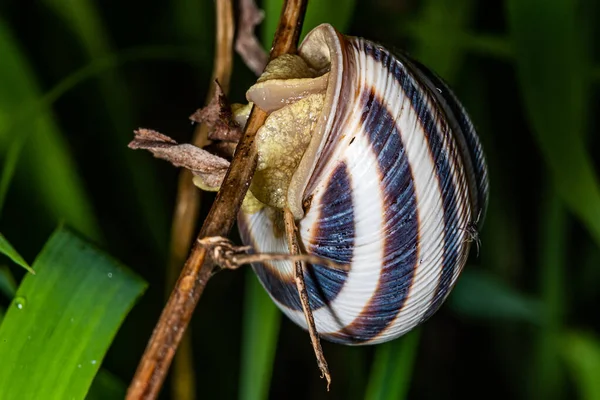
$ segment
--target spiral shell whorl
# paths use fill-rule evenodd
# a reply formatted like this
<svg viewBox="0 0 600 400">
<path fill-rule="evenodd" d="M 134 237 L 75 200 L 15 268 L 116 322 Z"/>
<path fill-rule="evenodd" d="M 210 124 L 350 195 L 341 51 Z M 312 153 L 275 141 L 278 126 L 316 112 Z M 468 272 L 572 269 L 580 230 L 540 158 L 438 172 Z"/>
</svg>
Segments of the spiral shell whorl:
<svg viewBox="0 0 600 400">
<path fill-rule="evenodd" d="M 332 64 L 330 78 L 333 82 L 327 93 L 330 103 L 323 118 L 323 136 L 319 143 L 310 143 L 316 149 L 311 172 L 302 199 L 310 199 L 310 205 L 298 222 L 301 239 L 306 251 L 343 263 L 351 264 L 350 271 L 344 272 L 317 265 L 307 267 L 306 279 L 317 330 L 325 339 L 348 344 L 380 343 L 398 337 L 430 317 L 441 305 L 455 283 L 466 261 L 470 246 L 470 227 L 485 210 L 488 189 L 486 167 L 481 147 L 468 116 L 448 88 L 421 65 L 406 58 L 396 58 L 383 48 L 364 39 L 341 36 L 328 25 L 322 25 L 308 35 L 305 44 L 315 38 L 329 47 Z M 275 302 L 296 323 L 306 329 L 306 324 L 292 277 L 292 263 L 265 264 L 253 265 L 257 275 Z M 285 237 L 276 234 L 274 212 L 266 209 L 254 214 L 240 214 L 239 225 L 243 241 L 253 246 L 256 252 L 288 252 Z"/>
</svg>

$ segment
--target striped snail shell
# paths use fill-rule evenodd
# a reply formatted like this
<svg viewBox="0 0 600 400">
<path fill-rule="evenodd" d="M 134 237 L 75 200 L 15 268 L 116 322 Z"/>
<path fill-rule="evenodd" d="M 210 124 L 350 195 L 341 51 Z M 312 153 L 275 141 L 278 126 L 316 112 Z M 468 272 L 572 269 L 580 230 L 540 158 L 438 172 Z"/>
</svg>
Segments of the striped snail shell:
<svg viewBox="0 0 600 400">
<path fill-rule="evenodd" d="M 344 36 L 326 23 L 311 31 L 299 47 L 298 54 L 271 64 L 258 82 L 247 93 L 248 100 L 271 114 L 257 136 L 259 156 L 257 171 L 238 221 L 239 230 L 244 244 L 252 246 L 254 252 L 289 252 L 280 211 L 287 206 L 294 214 L 303 251 L 351 266 L 347 271 L 314 264 L 306 264 L 305 279 L 317 330 L 321 337 L 330 341 L 353 345 L 381 343 L 399 337 L 426 320 L 440 307 L 455 284 L 466 262 L 472 242 L 484 218 L 488 199 L 488 174 L 482 147 L 467 113 L 443 81 L 424 66 L 404 55 L 394 55 L 376 43 L 355 37 Z M 265 262 L 252 265 L 260 281 L 279 308 L 296 324 L 307 329 L 294 279 L 293 262 Z"/>
</svg>

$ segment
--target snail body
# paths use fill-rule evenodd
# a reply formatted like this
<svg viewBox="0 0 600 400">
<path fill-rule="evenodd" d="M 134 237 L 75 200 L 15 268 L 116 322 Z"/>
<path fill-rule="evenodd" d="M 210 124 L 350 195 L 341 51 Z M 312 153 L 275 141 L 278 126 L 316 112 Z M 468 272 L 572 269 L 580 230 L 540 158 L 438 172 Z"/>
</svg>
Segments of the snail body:
<svg viewBox="0 0 600 400">
<path fill-rule="evenodd" d="M 343 36 L 329 25 L 323 24 L 311 31 L 298 49 L 297 66 L 272 67 L 247 94 L 248 99 L 271 114 L 275 120 L 279 114 L 289 120 L 262 127 L 257 136 L 259 159 L 256 175 L 250 188 L 250 196 L 237 220 L 242 241 L 257 253 L 287 253 L 288 246 L 283 226 L 283 207 L 291 209 L 296 220 L 302 251 L 351 266 L 347 271 L 314 264 L 306 264 L 305 279 L 317 331 L 323 339 L 351 345 L 380 343 L 399 337 L 423 322 L 436 312 L 453 288 L 466 262 L 473 238 L 483 221 L 488 202 L 488 178 L 484 154 L 479 139 L 465 110 L 444 82 L 424 66 L 404 55 L 395 56 L 379 45 L 361 38 Z M 294 278 L 293 262 L 264 262 L 252 266 L 262 284 L 279 308 L 300 327 L 307 328 Z"/>
</svg>

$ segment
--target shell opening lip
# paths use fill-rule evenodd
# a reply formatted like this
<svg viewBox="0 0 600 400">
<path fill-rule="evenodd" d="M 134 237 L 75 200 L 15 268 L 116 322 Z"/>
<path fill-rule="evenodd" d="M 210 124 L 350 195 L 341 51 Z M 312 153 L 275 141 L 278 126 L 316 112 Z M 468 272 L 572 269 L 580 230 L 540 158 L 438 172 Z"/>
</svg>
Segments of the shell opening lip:
<svg viewBox="0 0 600 400">
<path fill-rule="evenodd" d="M 344 53 L 342 43 L 344 37 L 329 24 L 321 24 L 308 33 L 298 50 L 298 54 L 314 69 L 318 71 L 329 71 L 324 107 L 321 113 L 321 117 L 313 130 L 311 140 L 297 168 L 290 181 L 287 194 L 288 206 L 297 220 L 304 217 L 303 201 L 305 196 L 305 190 L 330 132 L 336 111 L 342 85 Z"/>
</svg>

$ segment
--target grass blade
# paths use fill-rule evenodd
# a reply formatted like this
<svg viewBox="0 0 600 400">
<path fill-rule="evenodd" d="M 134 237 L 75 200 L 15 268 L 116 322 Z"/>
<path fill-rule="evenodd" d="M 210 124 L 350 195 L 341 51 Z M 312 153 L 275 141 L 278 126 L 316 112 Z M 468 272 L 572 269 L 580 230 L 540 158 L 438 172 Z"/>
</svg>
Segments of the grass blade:
<svg viewBox="0 0 600 400">
<path fill-rule="evenodd" d="M 461 37 L 460 33 L 466 29 L 471 19 L 475 3 L 473 0 L 429 0 L 423 2 L 421 14 L 418 20 L 414 22 L 412 31 L 416 40 L 413 55 L 417 59 L 434 70 L 448 82 L 454 81 L 466 53 L 466 48 L 460 43 Z"/>
<path fill-rule="evenodd" d="M 321 0 L 311 2 L 307 10 L 300 39 L 301 41 L 308 32 L 321 23 L 329 23 L 342 33 L 346 32 L 351 22 L 355 6 L 355 0 Z M 262 2 L 262 6 L 265 13 L 265 18 L 261 26 L 262 34 L 262 42 L 267 50 L 270 48 L 272 39 L 274 35 L 284 0 L 266 0 Z"/>
<path fill-rule="evenodd" d="M 211 53 L 214 46 L 215 24 L 214 17 L 215 13 L 212 9 L 217 5 L 206 2 L 199 2 L 195 0 L 175 0 L 169 3 L 173 17 L 173 25 L 176 30 L 178 35 L 186 42 L 190 42 Z M 199 54 L 197 60 L 202 60 L 209 68 L 213 61 L 208 57 L 203 58 Z"/>
<path fill-rule="evenodd" d="M 370 400 L 399 400 L 407 398 L 414 362 L 416 358 L 419 342 L 420 328 L 412 331 L 403 337 L 384 344 L 378 345 L 375 351 L 375 356 L 367 388 L 365 399 Z"/>
<path fill-rule="evenodd" d="M 525 321 L 539 326 L 542 322 L 540 316 L 542 304 L 538 301 L 527 297 L 515 291 L 501 281 L 489 272 L 467 270 L 463 273 L 449 299 L 449 305 L 457 314 L 471 318 L 493 320 Z"/>
<path fill-rule="evenodd" d="M 0 177 L 0 214 L 1 214 L 9 187 L 15 172 L 22 149 L 26 141 L 27 135 L 19 135 L 14 137 L 11 143 L 10 143 L 6 152 L 5 159 Z"/>
<path fill-rule="evenodd" d="M 27 156 L 21 165 L 22 173 L 37 196 L 43 199 L 41 203 L 57 220 L 63 219 L 79 231 L 90 237 L 98 238 L 97 222 L 93 214 L 81 180 L 77 173 L 77 168 L 65 142 L 61 136 L 51 115 L 43 109 L 35 121 L 27 121 L 26 128 L 14 126 L 14 116 L 18 116 L 23 106 L 35 102 L 40 96 L 34 76 L 4 21 L 0 19 L 0 53 L 3 57 L 0 67 L 0 141 L 0 149 L 10 148 L 12 153 L 21 146 L 19 136 L 30 136 L 25 146 Z M 11 177 L 7 170 L 3 168 L 3 175 L 8 174 L 9 178 L 3 177 L 2 188 L 7 187 Z M 13 154 L 11 163 L 16 163 L 18 157 Z M 24 130 L 18 132 L 16 128 L 20 128 Z"/>
<path fill-rule="evenodd" d="M 246 289 L 243 317 L 241 370 L 238 399 L 243 400 L 259 400 L 268 398 L 268 393 L 272 372 L 281 316 L 280 312 L 259 282 L 253 271 L 247 269 L 246 284 Z"/>
<path fill-rule="evenodd" d="M 578 3 L 567 0 L 507 0 L 508 21 L 514 48 L 518 76 L 527 114 L 536 139 L 558 192 L 569 208 L 587 228 L 596 242 L 600 244 L 600 185 L 584 140 L 584 135 L 588 121 L 590 86 L 589 77 L 590 65 L 581 26 L 581 17 L 578 13 Z"/>
<path fill-rule="evenodd" d="M 88 394 L 85 398 L 87 400 L 91 400 L 124 399 L 126 395 L 127 386 L 115 376 L 104 369 L 100 369 L 93 382 Z"/>
<path fill-rule="evenodd" d="M 582 400 L 595 400 L 600 399 L 600 381 L 598 378 L 600 370 L 600 342 L 599 338 L 587 333 L 577 332 L 571 332 L 564 336 L 562 350 L 563 356 L 570 371 Z"/>
<path fill-rule="evenodd" d="M 8 299 L 12 299 L 17 289 L 17 285 L 15 280 L 7 266 L 0 266 L 0 293 L 3 293 Z M 0 326 L 3 319 L 6 311 L 4 307 L 0 306 Z"/>
<path fill-rule="evenodd" d="M 0 293 L 3 293 L 8 299 L 12 299 L 16 293 L 17 287 L 16 281 L 7 266 L 0 266 Z"/>
<path fill-rule="evenodd" d="M 11 260 L 25 269 L 29 272 L 35 275 L 35 272 L 29 265 L 6 239 L 0 232 L 0 253 L 1 253 L 9 257 Z"/>
<path fill-rule="evenodd" d="M 546 204 L 542 207 L 540 233 L 541 242 L 539 258 L 540 262 L 539 271 L 540 277 L 542 306 L 539 313 L 542 318 L 542 329 L 538 330 L 534 341 L 535 345 L 533 373 L 531 380 L 531 396 L 547 399 L 560 399 L 563 385 L 563 373 L 560 362 L 560 348 L 562 329 L 563 310 L 567 307 L 563 284 L 565 280 L 564 267 L 567 259 L 566 252 L 566 244 L 567 234 L 566 217 L 562 202 L 555 193 L 548 191 Z"/>
<path fill-rule="evenodd" d="M 162 211 L 166 208 L 161 193 L 160 180 L 156 179 L 153 173 L 156 167 L 149 159 L 128 149 L 126 145 L 131 139 L 133 129 L 137 127 L 134 121 L 134 109 L 127 83 L 118 70 L 112 70 L 98 77 L 98 87 L 108 112 L 108 116 L 112 123 L 113 127 L 110 131 L 113 135 L 110 139 L 115 142 L 113 162 L 123 162 L 123 178 L 131 188 L 136 199 L 135 203 L 130 208 L 136 212 L 143 221 L 140 225 L 148 227 L 144 230 L 150 235 L 149 240 L 157 250 L 157 254 L 164 254 L 166 249 L 168 226 L 167 218 Z M 110 39 L 101 19 L 95 3 L 88 0 L 70 0 L 67 6 L 63 0 L 44 0 L 45 4 L 62 19 L 66 27 L 71 30 L 80 42 L 82 49 L 87 54 L 89 61 L 103 58 L 112 53 Z M 147 194 L 154 193 L 153 197 Z"/>
<path fill-rule="evenodd" d="M 58 228 L 50 238 L 33 264 L 37 276 L 27 275 L 22 282 L 0 327 L 0 357 L 4 366 L 0 371 L 0 398 L 5 399 L 83 399 L 87 392 L 107 350 L 120 325 L 138 297 L 145 291 L 146 283 L 126 268 L 63 228 Z"/>
<path fill-rule="evenodd" d="M 52 105 L 64 95 L 87 80 L 120 67 L 125 64 L 147 60 L 175 60 L 198 64 L 199 60 L 207 57 L 208 53 L 201 48 L 199 50 L 191 46 L 170 46 L 145 46 L 128 49 L 116 54 L 110 54 L 104 57 L 95 59 L 85 66 L 73 72 L 59 82 L 51 89 L 21 109 L 19 114 L 13 120 L 12 126 L 18 127 L 22 124 L 30 124 L 41 117 L 46 117 L 45 110 L 51 109 Z M 29 135 L 29 131 L 14 136 L 8 148 L 0 179 L 0 213 L 4 204 L 7 192 L 14 175 L 21 153 Z M 49 180 L 54 181 L 51 170 L 45 172 L 49 174 Z M 9 127 L 4 134 L 8 137 L 12 131 Z M 1 125 L 0 134 L 3 134 Z M 54 157 L 50 153 L 48 157 Z M 90 231 L 85 233 L 90 235 Z"/>
</svg>

